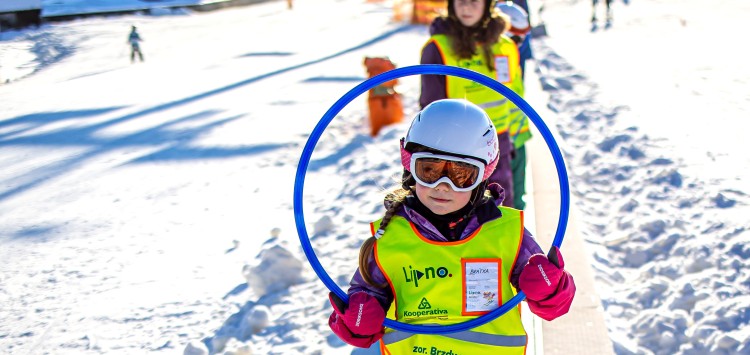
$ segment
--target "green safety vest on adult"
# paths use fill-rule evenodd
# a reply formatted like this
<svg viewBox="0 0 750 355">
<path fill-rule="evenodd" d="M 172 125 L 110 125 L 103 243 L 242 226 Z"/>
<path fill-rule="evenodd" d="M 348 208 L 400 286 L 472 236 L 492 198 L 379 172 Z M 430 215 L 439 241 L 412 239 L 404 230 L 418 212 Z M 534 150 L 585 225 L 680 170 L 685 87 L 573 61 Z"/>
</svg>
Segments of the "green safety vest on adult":
<svg viewBox="0 0 750 355">
<path fill-rule="evenodd" d="M 426 325 L 449 325 L 467 321 L 492 311 L 510 300 L 516 293 L 510 282 L 510 276 L 517 257 L 523 235 L 523 211 L 500 206 L 502 217 L 485 224 L 472 235 L 462 240 L 453 242 L 434 242 L 422 236 L 412 224 L 402 217 L 395 215 L 388 225 L 384 234 L 375 244 L 375 259 L 393 291 L 394 301 L 389 310 L 388 317 L 404 323 Z M 528 338 L 521 321 L 520 306 L 516 306 L 498 318 L 473 329 L 451 334 L 414 334 L 387 329 L 381 341 L 381 353 L 386 354 L 404 354 L 408 353 L 465 355 L 485 353 L 524 355 Z M 378 229 L 380 221 L 372 223 L 373 232 Z"/>
<path fill-rule="evenodd" d="M 441 34 L 431 36 L 428 44 L 432 42 L 436 45 L 445 65 L 459 67 L 472 70 L 494 79 L 511 88 L 521 79 L 518 48 L 512 40 L 505 36 L 501 36 L 500 40 L 491 47 L 495 63 L 495 70 L 490 70 L 487 65 L 483 54 L 480 50 L 469 59 L 459 59 L 451 47 L 449 37 Z M 446 97 L 466 99 L 476 104 L 485 110 L 493 122 L 498 133 L 508 131 L 511 121 L 509 116 L 511 108 L 515 106 L 505 97 L 491 88 L 477 82 L 459 77 L 446 75 Z"/>
</svg>

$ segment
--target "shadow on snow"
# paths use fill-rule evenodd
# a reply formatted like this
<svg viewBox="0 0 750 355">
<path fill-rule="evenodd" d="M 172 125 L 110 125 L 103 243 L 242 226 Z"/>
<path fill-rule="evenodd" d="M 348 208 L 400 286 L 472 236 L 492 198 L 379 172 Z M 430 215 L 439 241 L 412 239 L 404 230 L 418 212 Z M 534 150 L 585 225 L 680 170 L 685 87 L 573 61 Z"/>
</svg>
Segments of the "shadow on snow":
<svg viewBox="0 0 750 355">
<path fill-rule="evenodd" d="M 41 146 L 81 148 L 88 149 L 81 153 L 30 170 L 18 176 L 12 177 L 4 184 L 10 188 L 0 191 L 0 201 L 29 190 L 85 164 L 89 160 L 106 152 L 127 147 L 158 147 L 169 144 L 156 152 L 134 159 L 129 163 L 140 163 L 148 161 L 165 160 L 180 161 L 211 158 L 216 159 L 257 154 L 287 146 L 282 144 L 251 145 L 235 147 L 192 147 L 190 143 L 214 128 L 238 119 L 243 116 L 223 118 L 185 129 L 175 129 L 173 126 L 217 115 L 221 112 L 213 110 L 196 113 L 183 117 L 134 133 L 112 138 L 104 137 L 98 134 L 105 129 L 150 115 L 159 114 L 171 109 L 212 97 L 227 92 L 285 73 L 323 62 L 369 46 L 401 32 L 422 28 L 414 25 L 405 25 L 393 29 L 363 43 L 321 58 L 284 68 L 237 82 L 226 86 L 174 101 L 168 102 L 101 122 L 89 125 L 72 127 L 35 134 L 22 135 L 54 123 L 58 123 L 65 120 L 80 120 L 84 118 L 111 113 L 124 107 L 116 107 L 58 112 L 39 113 L 15 117 L 8 120 L 0 121 L 0 129 L 8 127 L 7 131 L 0 134 L 0 147 L 22 146 L 35 147 Z M 352 78 L 339 78 L 333 80 L 355 80 Z M 313 78 L 308 80 L 313 82 L 321 79 Z"/>
</svg>

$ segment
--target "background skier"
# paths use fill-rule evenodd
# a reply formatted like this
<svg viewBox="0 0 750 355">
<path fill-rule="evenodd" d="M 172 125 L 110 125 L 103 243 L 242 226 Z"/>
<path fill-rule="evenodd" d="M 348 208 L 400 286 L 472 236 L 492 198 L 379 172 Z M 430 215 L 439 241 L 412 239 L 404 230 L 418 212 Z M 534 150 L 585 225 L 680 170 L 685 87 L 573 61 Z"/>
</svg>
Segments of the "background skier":
<svg viewBox="0 0 750 355">
<path fill-rule="evenodd" d="M 144 58 L 140 48 L 139 42 L 143 41 L 137 30 L 136 26 L 132 26 L 131 31 L 128 37 L 128 41 L 131 46 L 131 55 L 130 53 L 131 63 L 135 61 L 136 53 L 141 62 L 143 62 Z"/>
</svg>

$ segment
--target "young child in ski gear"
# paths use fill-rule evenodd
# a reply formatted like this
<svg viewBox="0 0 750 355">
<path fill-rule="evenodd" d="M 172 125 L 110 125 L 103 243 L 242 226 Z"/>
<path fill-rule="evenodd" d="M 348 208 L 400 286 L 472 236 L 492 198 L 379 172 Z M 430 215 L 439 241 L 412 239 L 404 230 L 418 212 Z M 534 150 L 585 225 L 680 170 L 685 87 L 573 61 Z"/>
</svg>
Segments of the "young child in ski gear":
<svg viewBox="0 0 750 355">
<path fill-rule="evenodd" d="M 531 133 L 528 118 L 521 109 L 511 103 L 509 115 L 509 132 L 511 140 L 513 144 L 515 154 L 512 155 L 511 161 L 513 197 L 513 207 L 521 210 L 525 209 L 525 202 L 523 198 L 526 192 L 525 187 L 526 157 L 525 142 L 531 138 Z M 523 45 L 528 39 L 530 31 L 530 25 L 527 12 L 523 8 L 512 1 L 505 1 L 497 4 L 496 8 L 500 11 L 509 16 L 511 25 L 508 34 L 513 41 L 519 46 L 520 55 L 521 70 L 523 74 Z M 509 87 L 517 94 L 522 97 L 524 96 L 524 90 L 523 75 L 521 79 L 513 81 Z M 527 48 L 530 44 L 526 43 Z"/>
<path fill-rule="evenodd" d="M 493 4 L 494 0 L 448 0 L 448 16 L 435 18 L 430 27 L 431 37 L 422 49 L 420 64 L 440 64 L 460 67 L 481 73 L 511 87 L 521 82 L 518 48 L 512 40 L 503 34 L 510 28 L 510 21 L 507 16 L 494 8 Z M 509 132 L 511 102 L 490 88 L 470 80 L 454 77 L 447 79 L 445 75 L 421 75 L 420 105 L 423 107 L 436 100 L 448 98 L 464 98 L 482 107 L 492 119 L 497 131 L 500 153 L 499 163 L 489 181 L 498 183 L 505 191 L 506 198 L 502 205 L 512 207 L 514 201 L 511 162 L 513 147 Z"/>
<path fill-rule="evenodd" d="M 503 3 L 511 3 L 522 10 L 523 14 L 525 14 L 525 21 L 527 30 L 523 31 L 523 25 L 520 23 L 517 25 L 513 16 L 509 14 L 511 18 L 511 23 L 510 36 L 518 46 L 520 57 L 520 63 L 522 78 L 524 77 L 525 69 L 525 61 L 533 57 L 533 54 L 530 42 L 532 38 L 531 33 L 531 22 L 528 2 L 525 0 L 513 0 L 511 1 L 499 1 L 496 6 L 497 7 L 502 6 Z M 519 30 L 526 33 L 522 35 L 518 36 L 516 35 Z"/>
<path fill-rule="evenodd" d="M 144 58 L 139 44 L 142 40 L 139 34 L 138 34 L 136 26 L 132 26 L 131 31 L 128 37 L 128 42 L 131 47 L 131 52 L 130 56 L 131 62 L 134 62 L 137 54 L 141 62 L 143 62 Z"/>
<path fill-rule="evenodd" d="M 564 262 L 559 249 L 554 248 L 547 257 L 523 224 L 523 212 L 499 205 L 503 198 L 502 188 L 488 180 L 498 161 L 498 144 L 494 126 L 488 116 L 480 107 L 462 99 L 446 99 L 436 101 L 422 109 L 413 120 L 405 137 L 401 139 L 401 161 L 405 171 L 402 187 L 386 197 L 384 218 L 371 224 L 371 236 L 360 248 L 359 266 L 350 283 L 348 306 L 334 293 L 328 294 L 333 310 L 328 323 L 335 334 L 348 344 L 366 349 L 379 340 L 382 354 L 405 354 L 417 349 L 434 349 L 453 354 L 505 353 L 524 354 L 528 338 L 521 322 L 520 307 L 514 307 L 503 315 L 474 329 L 448 335 L 410 334 L 383 328 L 386 315 L 398 321 L 413 324 L 448 325 L 467 321 L 495 309 L 510 299 L 520 290 L 525 292 L 530 310 L 543 319 L 552 320 L 568 312 L 575 293 L 574 279 L 564 268 Z"/>
<path fill-rule="evenodd" d="M 509 0 L 505 1 L 498 1 L 494 7 L 508 16 L 510 20 L 510 27 L 506 35 L 514 41 L 518 47 L 520 56 L 519 61 L 521 69 L 521 75 L 523 79 L 525 71 L 525 61 L 532 56 L 530 44 L 531 26 L 528 10 L 528 6 L 525 0 Z"/>
</svg>

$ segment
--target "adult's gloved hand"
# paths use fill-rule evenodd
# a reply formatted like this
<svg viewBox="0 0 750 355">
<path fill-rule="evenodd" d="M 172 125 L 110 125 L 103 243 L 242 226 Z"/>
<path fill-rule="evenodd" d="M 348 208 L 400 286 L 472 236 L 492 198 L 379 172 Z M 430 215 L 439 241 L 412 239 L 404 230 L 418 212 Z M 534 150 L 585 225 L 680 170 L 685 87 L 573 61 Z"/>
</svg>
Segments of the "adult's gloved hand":
<svg viewBox="0 0 750 355">
<path fill-rule="evenodd" d="M 559 249 L 554 246 L 548 255 L 536 254 L 531 257 L 521 273 L 519 279 L 519 289 L 525 293 L 530 310 L 535 314 L 546 320 L 552 320 L 568 312 L 574 296 L 576 288 L 572 276 L 564 268 L 564 261 Z"/>
<path fill-rule="evenodd" d="M 385 319 L 385 311 L 375 297 L 363 292 L 356 292 L 350 296 L 348 305 L 334 293 L 330 291 L 329 298 L 334 310 L 329 319 L 329 325 L 333 332 L 345 342 L 356 347 L 367 348 L 382 338 L 384 331 L 383 323 Z"/>
</svg>

